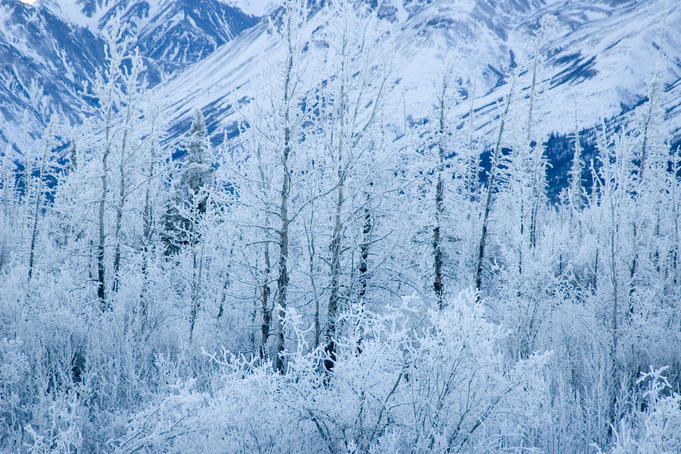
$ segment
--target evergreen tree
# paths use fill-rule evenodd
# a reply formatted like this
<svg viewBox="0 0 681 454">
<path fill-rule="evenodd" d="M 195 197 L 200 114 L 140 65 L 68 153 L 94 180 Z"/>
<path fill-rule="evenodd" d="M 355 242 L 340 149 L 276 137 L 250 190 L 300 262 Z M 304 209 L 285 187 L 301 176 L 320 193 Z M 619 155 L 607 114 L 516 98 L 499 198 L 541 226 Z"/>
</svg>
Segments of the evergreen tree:
<svg viewBox="0 0 681 454">
<path fill-rule="evenodd" d="M 201 214 L 206 213 L 206 204 L 208 196 L 206 192 L 213 178 L 213 170 L 211 166 L 210 149 L 210 144 L 203 115 L 199 109 L 194 111 L 192 123 L 184 145 L 186 151 L 186 155 L 180 176 L 182 184 L 187 188 L 189 192 L 188 196 Z"/>
<path fill-rule="evenodd" d="M 194 113 L 191 126 L 182 146 L 186 154 L 167 204 L 163 222 L 164 226 L 163 240 L 166 245 L 166 255 L 171 255 L 177 253 L 183 245 L 194 245 L 198 240 L 197 226 L 201 217 L 206 213 L 210 189 L 214 171 L 211 165 L 210 152 L 210 144 L 204 119 L 201 111 L 197 109 Z"/>
</svg>

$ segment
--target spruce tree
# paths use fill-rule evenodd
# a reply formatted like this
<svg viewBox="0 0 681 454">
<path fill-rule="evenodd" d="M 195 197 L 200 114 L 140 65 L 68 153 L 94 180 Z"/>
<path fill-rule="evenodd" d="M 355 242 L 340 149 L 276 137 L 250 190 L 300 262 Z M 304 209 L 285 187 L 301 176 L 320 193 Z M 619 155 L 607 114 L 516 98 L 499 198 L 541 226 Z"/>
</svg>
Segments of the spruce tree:
<svg viewBox="0 0 681 454">
<path fill-rule="evenodd" d="M 166 244 L 166 255 L 171 255 L 178 252 L 183 245 L 195 244 L 198 240 L 197 224 L 207 210 L 209 190 L 213 175 L 210 156 L 210 144 L 204 119 L 201 111 L 197 109 L 194 113 L 192 123 L 189 131 L 183 142 L 183 148 L 186 153 L 176 181 L 173 185 L 172 194 L 168 201 L 164 218 L 164 231 L 163 240 Z"/>
</svg>

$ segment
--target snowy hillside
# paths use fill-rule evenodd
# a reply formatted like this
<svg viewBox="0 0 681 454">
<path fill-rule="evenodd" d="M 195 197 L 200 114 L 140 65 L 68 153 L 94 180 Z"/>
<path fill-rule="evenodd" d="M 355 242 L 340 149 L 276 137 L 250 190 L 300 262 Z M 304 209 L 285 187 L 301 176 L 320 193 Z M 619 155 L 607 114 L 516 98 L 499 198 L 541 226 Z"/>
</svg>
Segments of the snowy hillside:
<svg viewBox="0 0 681 454">
<path fill-rule="evenodd" d="M 517 57 L 532 51 L 529 36 L 545 14 L 555 15 L 562 28 L 547 44 L 545 66 L 540 73 L 540 88 L 548 102 L 538 104 L 540 129 L 560 133 L 571 133 L 575 127 L 574 116 L 578 105 L 577 121 L 580 128 L 591 128 L 603 119 L 627 123 L 630 110 L 648 98 L 648 85 L 657 70 L 665 85 L 663 99 L 672 133 L 681 129 L 681 37 L 672 31 L 681 26 L 681 8 L 670 8 L 667 0 L 601 1 L 572 1 L 562 0 L 525 2 L 449 1 L 442 0 L 421 4 L 417 2 L 394 3 L 384 1 L 379 8 L 379 16 L 395 25 L 394 37 L 396 44 L 393 65 L 396 95 L 406 103 L 406 114 L 415 118 L 421 118 L 430 107 L 433 81 L 438 77 L 448 56 L 469 91 L 475 81 L 475 106 L 479 116 L 479 126 L 486 135 L 494 130 L 497 102 L 509 91 L 505 84 L 511 76 Z M 232 108 L 236 100 L 249 96 L 260 76 L 277 56 L 276 39 L 261 25 L 222 47 L 214 54 L 179 73 L 163 87 L 169 102 L 168 112 L 176 123 L 185 128 L 189 111 L 195 108 L 203 109 L 216 137 L 221 137 L 224 129 L 233 129 L 237 117 Z M 659 48 L 664 20 L 668 29 L 664 45 L 664 58 L 660 61 Z M 524 73 L 519 86 L 526 93 L 529 86 L 529 75 Z M 465 114 L 467 104 L 460 110 Z"/>
<path fill-rule="evenodd" d="M 7 0 L 0 3 L 0 51 L 2 55 L 0 70 L 2 108 L 0 114 L 0 141 L 13 143 L 19 147 L 22 140 L 16 132 L 26 111 L 40 126 L 45 120 L 35 116 L 28 106 L 26 98 L 31 81 L 39 83 L 51 98 L 57 111 L 63 112 L 72 123 L 78 124 L 82 118 L 84 84 L 92 82 L 96 72 L 101 70 L 105 58 L 103 32 L 111 29 L 114 17 L 120 17 L 121 24 L 133 38 L 130 45 L 139 49 L 147 63 L 147 76 L 151 84 L 157 84 L 162 73 L 170 74 L 200 60 L 257 22 L 257 18 L 227 4 L 210 0 L 107 1 L 103 0 L 41 0 L 32 5 L 16 0 Z"/>
<path fill-rule="evenodd" d="M 102 41 L 89 30 L 63 21 L 49 10 L 35 7 L 16 0 L 7 0 L 0 3 L 0 142 L 20 144 L 25 140 L 21 136 L 27 125 L 22 119 L 26 113 L 32 119 L 37 113 L 28 100 L 31 83 L 35 81 L 42 85 L 48 97 L 48 104 L 65 113 L 71 121 L 77 121 L 82 104 L 78 94 L 83 84 L 99 69 L 104 57 L 104 46 Z"/>
</svg>

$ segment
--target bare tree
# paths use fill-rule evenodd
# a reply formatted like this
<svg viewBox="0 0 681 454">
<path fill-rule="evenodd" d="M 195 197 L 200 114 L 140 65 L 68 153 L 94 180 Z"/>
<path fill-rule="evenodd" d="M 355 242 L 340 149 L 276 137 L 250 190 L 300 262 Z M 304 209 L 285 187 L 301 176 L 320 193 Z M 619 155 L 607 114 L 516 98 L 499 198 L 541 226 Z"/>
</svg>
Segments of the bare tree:
<svg viewBox="0 0 681 454">
<path fill-rule="evenodd" d="M 96 114 L 99 118 L 99 123 L 103 137 L 100 156 L 101 170 L 100 178 L 101 182 L 97 224 L 98 235 L 96 249 L 97 275 L 97 295 L 101 310 L 106 311 L 110 309 L 110 303 L 107 298 L 105 277 L 106 273 L 105 256 L 106 236 L 105 232 L 107 196 L 109 189 L 109 160 L 112 150 L 114 139 L 116 123 L 116 116 L 120 101 L 120 89 L 121 65 L 123 60 L 125 43 L 121 43 L 122 30 L 116 26 L 113 31 L 107 35 L 106 49 L 107 55 L 107 65 L 103 74 L 98 74 L 94 87 L 94 92 L 99 102 L 99 108 Z"/>
<path fill-rule="evenodd" d="M 118 290 L 119 275 L 121 256 L 121 224 L 127 198 L 130 194 L 129 189 L 130 179 L 128 166 L 131 160 L 139 149 L 138 145 L 133 143 L 136 125 L 139 120 L 141 98 L 144 94 L 140 81 L 140 73 L 142 69 L 142 60 L 138 52 L 130 57 L 130 68 L 121 70 L 121 80 L 124 90 L 124 111 L 122 121 L 122 127 L 120 143 L 117 148 L 118 167 L 119 179 L 118 186 L 119 192 L 115 209 L 114 242 L 115 242 L 113 260 L 113 277 L 112 290 L 115 294 Z"/>
<path fill-rule="evenodd" d="M 278 259 L 277 298 L 278 315 L 275 348 L 275 369 L 283 374 L 285 368 L 283 355 L 285 346 L 284 321 L 286 314 L 289 282 L 290 278 L 288 266 L 289 252 L 289 232 L 291 220 L 291 214 L 289 210 L 289 204 L 291 200 L 291 175 L 290 160 L 294 151 L 295 131 L 296 120 L 294 111 L 298 108 L 296 104 L 299 94 L 301 79 L 301 56 L 304 44 L 301 34 L 301 30 L 309 13 L 309 9 L 305 0 L 286 0 L 284 4 L 281 28 L 282 42 L 284 49 L 284 63 L 281 75 L 282 87 L 280 106 L 280 126 L 283 133 L 280 140 L 280 157 L 281 187 L 279 195 L 279 210 L 278 215 L 280 222 L 278 243 L 279 249 Z"/>
<path fill-rule="evenodd" d="M 332 32 L 328 39 L 331 51 L 327 58 L 333 69 L 330 77 L 335 80 L 323 104 L 328 108 L 322 128 L 328 132 L 325 147 L 331 159 L 332 186 L 335 190 L 335 200 L 333 204 L 333 225 L 329 249 L 330 253 L 329 264 L 330 278 L 327 323 L 325 333 L 325 350 L 329 358 L 331 367 L 335 357 L 337 322 L 341 294 L 342 256 L 347 247 L 342 241 L 346 229 L 348 196 L 352 198 L 360 195 L 350 185 L 360 161 L 368 154 L 366 138 L 381 112 L 389 73 L 379 60 L 378 68 L 368 53 L 362 51 L 368 46 L 374 45 L 376 37 L 366 33 L 373 28 L 373 17 L 362 18 L 358 16 L 351 1 L 339 0 L 331 4 L 331 13 L 335 20 L 332 25 Z M 364 106 L 371 106 L 368 112 L 364 112 Z M 350 217 L 356 217 L 353 211 Z"/>
<path fill-rule="evenodd" d="M 149 304 L 147 292 L 149 285 L 149 269 L 154 248 L 155 228 L 155 209 L 154 202 L 160 176 L 165 174 L 161 160 L 162 152 L 160 141 L 162 137 L 161 108 L 156 105 L 150 105 L 145 114 L 149 119 L 149 133 L 147 150 L 148 154 L 144 184 L 145 190 L 142 218 L 142 251 L 143 255 L 142 267 L 143 285 L 140 294 L 140 330 L 143 336 L 149 325 Z"/>
<path fill-rule="evenodd" d="M 445 147 L 444 143 L 446 134 L 446 119 L 448 111 L 448 106 L 446 105 L 448 101 L 449 77 L 451 72 L 451 68 L 447 68 L 442 76 L 441 87 L 436 93 L 438 128 L 436 139 L 437 156 L 436 171 L 436 184 L 434 202 L 435 210 L 432 246 L 433 250 L 434 276 L 433 286 L 436 297 L 438 310 L 442 310 L 444 304 L 443 299 L 442 252 L 442 235 L 441 231 L 442 227 L 444 183 L 443 178 L 445 163 Z"/>
<path fill-rule="evenodd" d="M 516 71 L 509 85 L 509 90 L 505 101 L 503 110 L 499 118 L 499 128 L 491 160 L 491 166 L 488 178 L 487 191 L 483 213 L 480 240 L 478 249 L 476 270 L 475 277 L 475 290 L 480 293 L 481 287 L 483 265 L 485 257 L 485 248 L 487 239 L 489 218 L 493 194 L 495 191 L 495 181 L 497 177 L 498 165 L 501 158 L 501 152 L 502 142 L 505 124 L 508 114 L 513 92 L 520 73 Z"/>
<path fill-rule="evenodd" d="M 54 135 L 57 124 L 56 116 L 52 115 L 41 141 L 43 150 L 42 151 L 40 161 L 40 166 L 38 178 L 38 184 L 35 195 L 35 205 L 32 224 L 30 245 L 29 250 L 28 273 L 28 282 L 30 283 L 33 275 L 37 235 L 38 233 L 38 226 L 41 215 L 42 196 L 44 189 L 44 182 L 49 161 L 55 145 Z M 30 178 L 30 175 L 26 175 L 26 178 Z"/>
</svg>

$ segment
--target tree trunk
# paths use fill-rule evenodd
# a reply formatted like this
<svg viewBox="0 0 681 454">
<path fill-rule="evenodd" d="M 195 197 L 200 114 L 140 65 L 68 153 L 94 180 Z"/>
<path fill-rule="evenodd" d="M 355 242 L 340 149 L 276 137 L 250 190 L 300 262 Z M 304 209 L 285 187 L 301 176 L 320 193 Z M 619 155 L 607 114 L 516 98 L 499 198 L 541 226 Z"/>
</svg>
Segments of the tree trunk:
<svg viewBox="0 0 681 454">
<path fill-rule="evenodd" d="M 149 266 L 152 238 L 153 214 L 151 200 L 151 183 L 154 175 L 155 153 L 155 149 L 152 144 L 148 177 L 145 192 L 145 200 L 143 212 L 143 254 L 142 269 L 143 283 L 142 290 L 140 294 L 141 330 L 144 334 L 148 323 L 148 310 L 147 297 L 146 293 L 149 281 Z M 153 123 L 152 125 L 152 136 L 153 134 Z"/>
<path fill-rule="evenodd" d="M 618 306 L 618 290 L 615 261 L 616 257 L 614 249 L 614 231 L 611 232 L 610 259 L 610 270 L 613 295 L 611 310 L 610 330 L 611 332 L 611 343 L 609 351 L 609 367 L 608 412 L 609 424 L 608 431 L 610 431 L 610 427 L 616 423 L 615 418 L 617 370 L 617 362 L 616 358 L 618 343 L 618 322 L 617 318 Z"/>
<path fill-rule="evenodd" d="M 438 157 L 438 160 L 436 172 L 437 176 L 435 194 L 435 225 L 433 229 L 433 239 L 432 243 L 434 266 L 434 278 L 433 285 L 439 310 L 443 310 L 443 294 L 442 261 L 441 223 L 443 212 L 443 195 L 444 191 L 443 184 L 444 158 L 444 150 L 443 143 L 445 131 L 445 106 L 447 90 L 447 75 L 443 76 L 442 91 L 440 94 L 439 105 Z"/>
<path fill-rule="evenodd" d="M 518 254 L 518 274 L 522 276 L 523 264 L 523 251 L 524 223 L 525 219 L 524 208 L 525 201 L 524 196 L 522 189 L 521 188 L 520 203 L 520 216 L 519 231 Z"/>
<path fill-rule="evenodd" d="M 37 237 L 38 226 L 40 215 L 40 207 L 42 198 L 43 184 L 43 180 L 46 167 L 47 156 L 51 145 L 51 138 L 53 126 L 51 122 L 48 127 L 46 140 L 43 151 L 39 176 L 35 205 L 30 247 L 29 254 L 28 277 L 27 281 L 30 283 L 33 274 L 35 255 L 35 249 Z M 31 176 L 28 174 L 27 178 Z"/>
<path fill-rule="evenodd" d="M 284 373 L 284 368 L 283 355 L 285 343 L 283 324 L 286 312 L 289 277 L 287 267 L 289 235 L 289 221 L 288 207 L 290 188 L 290 176 L 288 166 L 288 160 L 291 150 L 290 146 L 291 134 L 289 120 L 289 90 L 290 78 L 293 64 L 291 52 L 289 54 L 287 70 L 287 75 L 285 81 L 285 94 L 284 98 L 285 114 L 285 122 L 282 167 L 283 180 L 282 184 L 279 216 L 281 220 L 281 225 L 279 243 L 280 252 L 279 255 L 279 273 L 277 283 L 278 296 L 277 300 L 278 310 L 276 348 L 275 367 L 280 373 Z"/>
<path fill-rule="evenodd" d="M 289 227 L 288 210 L 289 178 L 287 169 L 284 167 L 284 181 L 282 186 L 281 197 L 280 215 L 282 223 L 280 233 L 279 245 L 280 249 L 279 260 L 279 273 L 277 283 L 278 296 L 277 300 L 278 310 L 276 348 L 275 367 L 280 373 L 284 372 L 283 354 L 285 341 L 283 324 L 286 312 L 287 298 L 287 293 L 289 278 L 287 266 L 288 250 L 288 233 Z M 288 127 L 286 134 L 288 136 Z"/>
<path fill-rule="evenodd" d="M 113 279 L 112 290 L 115 294 L 118 290 L 121 253 L 121 241 L 120 234 L 122 218 L 122 214 L 126 198 L 126 185 L 125 154 L 126 150 L 129 124 L 131 114 L 128 106 L 128 112 L 126 118 L 125 127 L 121 147 L 119 167 L 119 195 L 116 210 L 115 228 L 114 233 L 115 245 L 113 267 Z"/>
<path fill-rule="evenodd" d="M 594 294 L 597 290 L 598 286 L 598 279 L 599 257 L 599 249 L 597 246 L 595 254 L 594 267 L 594 272 L 592 285 Z"/>
<path fill-rule="evenodd" d="M 105 212 L 106 198 L 108 190 L 108 185 L 107 178 L 109 171 L 108 164 L 108 160 L 110 152 L 110 139 L 112 124 L 112 106 L 109 106 L 106 119 L 105 144 L 102 160 L 101 189 L 98 211 L 98 234 L 97 257 L 97 294 L 101 310 L 106 311 L 110 308 L 106 298 L 105 285 Z"/>
<path fill-rule="evenodd" d="M 542 156 L 540 155 L 535 169 L 530 169 L 533 173 L 532 180 L 532 198 L 530 208 L 529 245 L 532 250 L 536 247 L 536 240 L 537 220 L 540 197 L 542 178 L 541 179 Z M 530 147 L 530 157 L 533 151 L 532 140 L 533 114 L 535 92 L 536 88 L 536 76 L 539 53 L 539 41 L 538 41 L 533 63 L 531 87 L 530 92 L 530 99 L 528 112 L 527 135 L 527 146 Z"/>
<path fill-rule="evenodd" d="M 330 264 L 330 271 L 331 281 L 327 315 L 326 340 L 327 344 L 325 350 L 328 356 L 325 365 L 330 365 L 327 370 L 333 367 L 335 359 L 336 322 L 339 302 L 340 285 L 341 235 L 341 219 L 344 202 L 344 186 L 346 176 L 344 166 L 344 152 L 346 133 L 346 119 L 345 115 L 347 106 L 345 81 L 346 74 L 345 70 L 347 42 L 347 28 L 344 26 L 341 38 L 341 49 L 339 57 L 341 64 L 339 73 L 341 82 L 337 101 L 339 135 L 337 149 L 337 195 L 334 219 L 334 226 L 330 248 L 331 257 Z"/>
<path fill-rule="evenodd" d="M 370 237 L 372 229 L 372 219 L 371 212 L 368 205 L 369 197 L 367 193 L 367 206 L 364 211 L 364 222 L 362 230 L 363 238 L 360 248 L 360 258 L 358 270 L 359 272 L 359 292 L 358 299 L 361 306 L 363 307 L 368 284 L 368 261 L 370 246 Z"/>
<path fill-rule="evenodd" d="M 265 243 L 264 259 L 265 261 L 265 268 L 262 285 L 261 298 L 262 311 L 261 338 L 259 353 L 260 358 L 263 359 L 267 357 L 267 345 L 270 334 L 270 332 L 272 309 L 269 305 L 269 299 L 270 291 L 269 282 L 270 268 L 269 245 Z"/>
<path fill-rule="evenodd" d="M 633 296 L 635 289 L 635 283 L 634 283 L 638 265 L 638 234 L 637 221 L 635 218 L 632 222 L 632 250 L 633 254 L 631 263 L 629 267 L 629 292 L 628 305 L 626 313 L 626 321 L 629 322 L 634 313 L 633 300 Z"/>
<path fill-rule="evenodd" d="M 499 130 L 494 150 L 489 177 L 486 199 L 483 216 L 480 241 L 478 251 L 477 264 L 475 278 L 475 289 L 478 293 L 478 298 L 481 287 L 482 272 L 485 248 L 487 237 L 489 216 L 497 169 L 501 151 L 501 146 L 505 122 L 509 109 L 513 90 L 517 81 L 518 75 L 516 74 L 509 88 L 509 92 L 507 96 L 504 111 L 500 118 L 500 123 Z"/>
<path fill-rule="evenodd" d="M 469 117 L 468 145 L 469 157 L 469 161 L 467 164 L 466 188 L 467 198 L 470 201 L 474 200 L 477 186 L 477 177 L 479 161 L 478 160 L 479 158 L 474 148 L 474 108 L 475 84 L 470 96 Z M 470 219 L 470 210 L 467 214 L 467 218 Z"/>
<path fill-rule="evenodd" d="M 316 254 L 316 251 L 314 239 L 314 232 L 310 231 L 306 231 L 309 257 L 308 269 L 310 284 L 312 289 L 314 304 L 314 328 L 313 349 L 317 349 L 320 344 L 321 335 L 320 314 L 320 303 L 316 284 L 315 275 L 314 259 Z M 311 231 L 314 224 L 314 207 L 311 211 L 310 224 L 310 229 Z"/>
<path fill-rule="evenodd" d="M 200 298 L 199 298 L 201 289 L 203 265 L 204 247 L 205 243 L 201 242 L 201 248 L 198 265 L 197 263 L 196 252 L 193 253 L 193 263 L 194 269 L 192 287 L 192 303 L 190 315 L 189 342 L 191 346 L 195 324 L 200 306 Z"/>
<path fill-rule="evenodd" d="M 339 183 L 337 187 L 337 198 L 335 210 L 333 235 L 330 247 L 331 257 L 331 266 L 330 272 L 331 276 L 330 293 L 328 307 L 328 316 L 326 332 L 326 339 L 327 343 L 326 352 L 331 357 L 335 357 L 335 349 L 336 321 L 339 301 L 340 283 L 340 264 L 341 242 L 341 219 L 342 209 L 344 202 L 344 189 L 343 182 L 344 178 L 340 170 L 339 173 Z"/>
<path fill-rule="evenodd" d="M 531 249 L 535 249 L 536 245 L 537 231 L 537 221 L 539 209 L 539 202 L 540 198 L 539 191 L 536 191 L 532 206 L 530 224 L 530 236 L 529 240 Z"/>
</svg>

